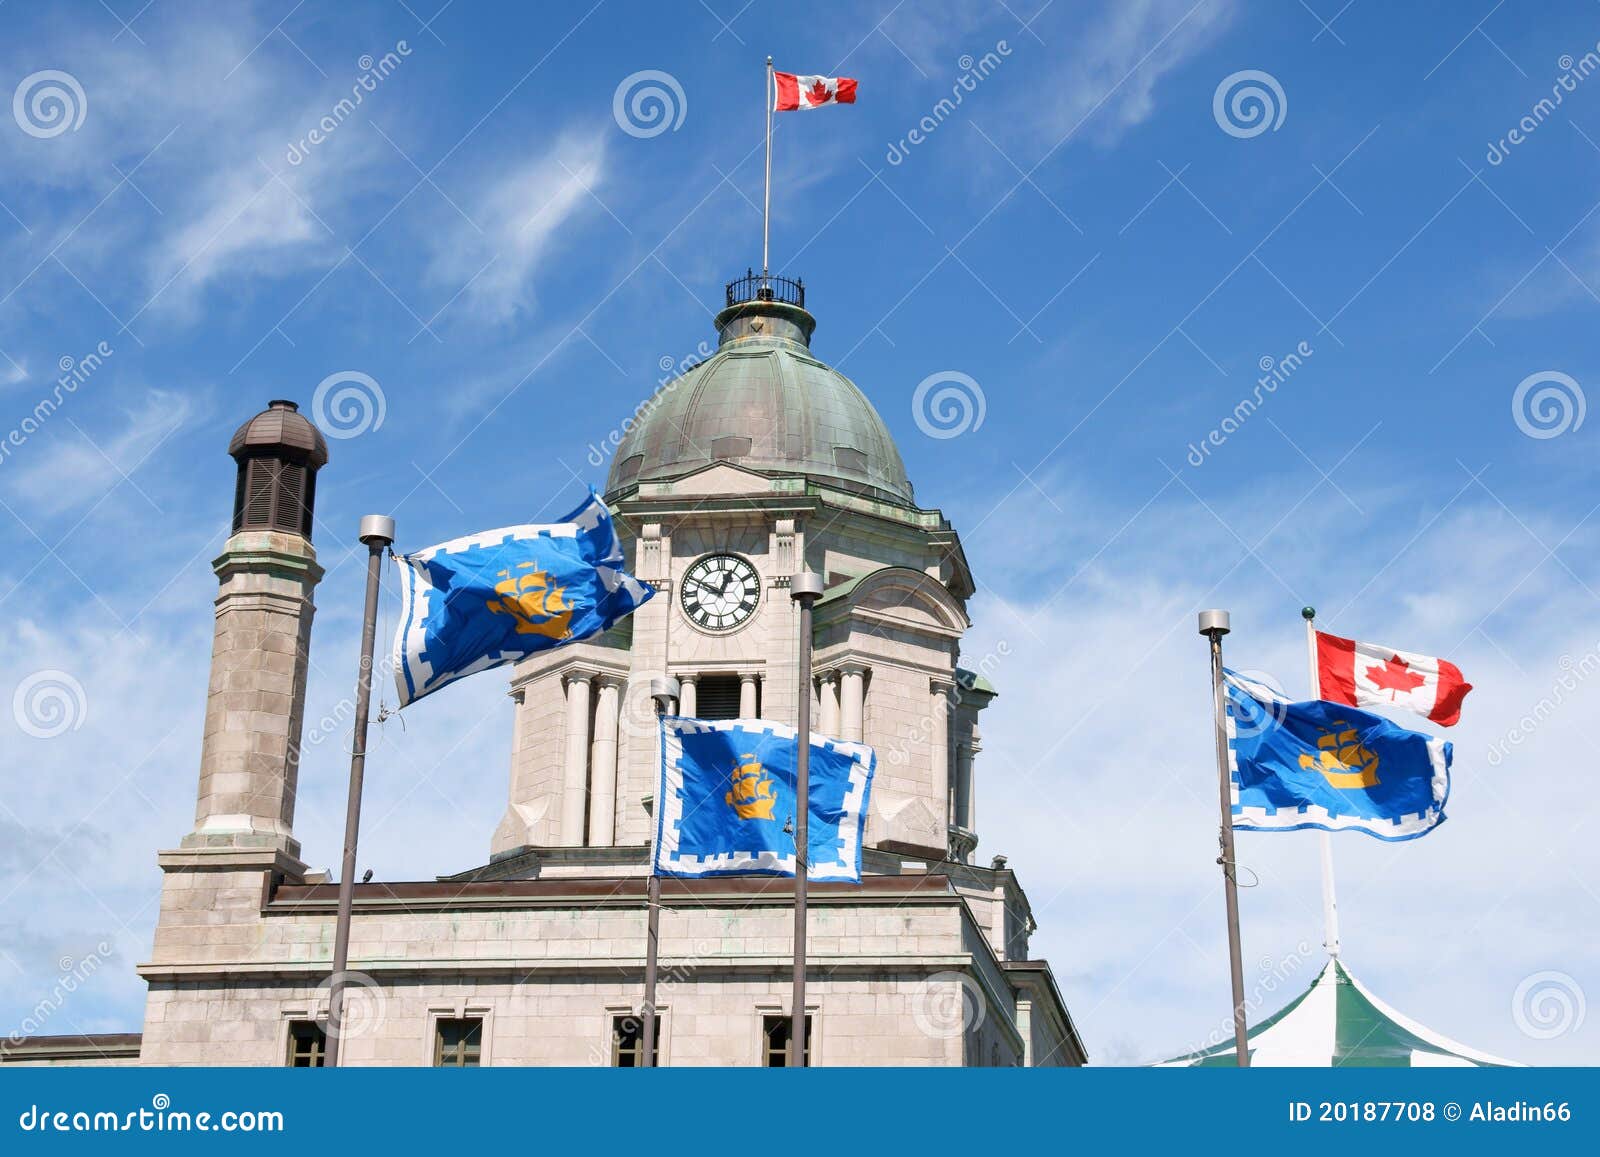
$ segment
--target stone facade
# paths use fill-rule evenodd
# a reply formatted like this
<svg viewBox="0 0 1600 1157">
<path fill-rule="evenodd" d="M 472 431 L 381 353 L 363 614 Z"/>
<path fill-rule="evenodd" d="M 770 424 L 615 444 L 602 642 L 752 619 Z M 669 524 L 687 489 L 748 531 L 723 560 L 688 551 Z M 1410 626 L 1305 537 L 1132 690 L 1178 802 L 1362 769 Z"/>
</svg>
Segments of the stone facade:
<svg viewBox="0 0 1600 1157">
<path fill-rule="evenodd" d="M 651 678 L 679 679 L 683 715 L 722 710 L 791 724 L 808 693 L 817 731 L 872 745 L 878 755 L 860 885 L 811 885 L 807 993 L 813 1065 L 1077 1065 L 1087 1058 L 1046 963 L 1028 958 L 1033 920 L 1026 895 L 1002 858 L 976 864 L 979 716 L 995 694 L 985 660 L 961 664 L 972 579 L 957 535 L 939 511 L 918 507 L 887 428 L 856 387 L 809 355 L 813 319 L 798 306 L 754 301 L 722 312 L 720 353 L 679 382 L 669 406 L 650 414 L 620 446 L 608 493 L 632 571 L 658 594 L 606 635 L 538 654 L 512 668 L 511 790 L 484 867 L 422 883 L 356 884 L 341 1064 L 431 1065 L 444 1021 L 477 1020 L 479 1064 L 604 1065 L 616 1062 L 614 1028 L 640 1014 L 658 739 Z M 150 987 L 139 1059 L 143 1064 L 285 1065 L 294 1035 L 326 1019 L 337 886 L 308 872 L 291 832 L 312 588 L 320 574 L 308 538 L 277 530 L 236 533 L 217 565 L 221 588 L 195 832 L 158 857 L 164 881 L 152 954 L 138 969 Z M 787 1015 L 791 989 L 792 881 L 765 877 L 662 882 L 659 1063 L 670 1065 L 761 1065 L 769 1059 L 765 1019 Z M 710 554 L 733 554 L 753 566 L 760 587 L 753 613 L 733 629 L 708 631 L 690 620 L 679 593 L 687 570 Z M 802 690 L 792 576 L 808 569 L 825 578 L 814 619 L 814 671 Z M 34 1042 L 0 1060 L 46 1062 L 65 1047 Z"/>
</svg>

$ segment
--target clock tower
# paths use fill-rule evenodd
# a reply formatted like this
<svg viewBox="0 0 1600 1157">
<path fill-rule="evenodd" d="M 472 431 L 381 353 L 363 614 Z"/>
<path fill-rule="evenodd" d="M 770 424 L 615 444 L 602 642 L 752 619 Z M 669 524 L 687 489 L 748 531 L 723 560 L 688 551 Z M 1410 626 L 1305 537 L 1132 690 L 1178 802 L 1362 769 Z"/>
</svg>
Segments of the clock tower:
<svg viewBox="0 0 1600 1157">
<path fill-rule="evenodd" d="M 824 575 L 825 593 L 815 606 L 813 724 L 815 731 L 874 746 L 879 760 L 866 836 L 866 871 L 897 871 L 901 860 L 968 862 L 977 843 L 974 769 L 979 715 L 995 694 L 980 662 L 963 662 L 961 646 L 973 584 L 958 535 L 938 510 L 919 506 L 892 436 L 863 391 L 812 353 L 815 319 L 805 306 L 805 285 L 784 278 L 749 276 L 728 285 L 715 354 L 664 385 L 642 405 L 611 463 L 606 493 L 625 539 L 632 571 L 660 593 L 605 637 L 531 657 L 517 666 L 511 683 L 518 716 L 509 805 L 490 848 L 497 862 L 538 858 L 545 871 L 638 860 L 650 838 L 657 751 L 650 679 L 666 673 L 682 685 L 679 714 L 704 718 L 756 717 L 794 724 L 797 714 L 797 612 L 787 592 L 792 575 L 809 569 Z"/>
</svg>

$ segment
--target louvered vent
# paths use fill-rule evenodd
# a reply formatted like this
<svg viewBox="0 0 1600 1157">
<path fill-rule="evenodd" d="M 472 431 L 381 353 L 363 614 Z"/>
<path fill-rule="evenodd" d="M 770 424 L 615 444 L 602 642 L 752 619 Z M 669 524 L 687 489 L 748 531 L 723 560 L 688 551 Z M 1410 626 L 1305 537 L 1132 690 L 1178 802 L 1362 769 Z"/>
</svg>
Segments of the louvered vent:
<svg viewBox="0 0 1600 1157">
<path fill-rule="evenodd" d="M 738 718 L 740 702 L 740 679 L 735 675 L 709 675 L 700 677 L 697 683 L 696 713 L 698 718 L 712 720 Z"/>
</svg>

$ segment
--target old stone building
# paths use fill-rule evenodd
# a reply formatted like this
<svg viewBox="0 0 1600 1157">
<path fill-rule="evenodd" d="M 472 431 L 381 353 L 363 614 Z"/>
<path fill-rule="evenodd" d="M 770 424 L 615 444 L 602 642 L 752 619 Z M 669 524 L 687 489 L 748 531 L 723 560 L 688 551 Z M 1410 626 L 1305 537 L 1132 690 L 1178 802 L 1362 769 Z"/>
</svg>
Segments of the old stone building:
<svg viewBox="0 0 1600 1157">
<path fill-rule="evenodd" d="M 958 535 L 937 509 L 919 506 L 888 428 L 859 388 L 812 355 L 813 319 L 799 283 L 756 278 L 730 284 L 715 353 L 645 401 L 613 456 L 606 490 L 636 575 L 659 594 L 607 635 L 530 657 L 512 669 L 511 792 L 483 867 L 425 882 L 357 884 L 350 958 L 362 978 L 349 997 L 341 1064 L 628 1065 L 639 1061 L 645 909 L 657 743 L 650 679 L 667 673 L 681 683 L 680 715 L 795 720 L 800 682 L 790 576 L 807 569 L 823 574 L 827 590 L 815 607 L 813 721 L 819 731 L 872 745 L 878 754 L 861 885 L 813 884 L 809 920 L 808 1061 L 821 1065 L 1077 1065 L 1086 1056 L 1047 964 L 1028 953 L 1033 921 L 1025 892 L 1003 858 L 977 859 L 980 718 L 997 691 L 961 646 L 973 584 Z M 315 483 L 328 454 L 320 433 L 287 402 L 275 402 L 236 433 L 230 448 L 239 468 L 233 533 L 216 565 L 220 586 L 195 828 L 158 857 L 164 884 L 154 946 L 139 971 L 150 987 L 143 1032 L 99 1051 L 67 1038 L 36 1038 L 4 1050 L 8 1063 L 318 1064 L 322 1057 L 337 885 L 308 871 L 292 829 L 306 662 L 318 567 L 309 536 Z M 658 1063 L 665 1065 L 783 1064 L 790 990 L 791 882 L 755 877 L 663 882 Z"/>
</svg>

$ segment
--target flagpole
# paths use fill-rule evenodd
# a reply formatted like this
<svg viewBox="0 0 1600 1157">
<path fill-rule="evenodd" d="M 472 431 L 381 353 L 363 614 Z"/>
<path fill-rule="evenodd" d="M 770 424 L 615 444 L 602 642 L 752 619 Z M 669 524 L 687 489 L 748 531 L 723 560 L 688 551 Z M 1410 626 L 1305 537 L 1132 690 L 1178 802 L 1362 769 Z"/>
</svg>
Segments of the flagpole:
<svg viewBox="0 0 1600 1157">
<path fill-rule="evenodd" d="M 1230 615 L 1225 610 L 1206 610 L 1198 615 L 1198 632 L 1209 639 L 1213 690 L 1214 726 L 1220 797 L 1219 864 L 1223 867 L 1228 932 L 1236 1055 L 1238 1067 L 1249 1067 L 1249 1059 L 1236 876 L 1236 867 L 1226 721 L 1226 709 L 1221 640 L 1230 630 Z"/>
<path fill-rule="evenodd" d="M 806 965 L 810 720 L 812 685 L 812 606 L 824 591 L 821 574 L 805 571 L 792 576 L 789 594 L 799 610 L 796 803 L 795 808 L 795 910 L 793 985 L 788 1060 L 789 1067 L 803 1067 L 806 1062 Z"/>
<path fill-rule="evenodd" d="M 656 855 L 658 850 L 652 838 L 650 850 L 650 870 L 647 882 L 647 939 L 642 1014 L 643 1018 L 640 1067 L 655 1067 L 656 1027 L 660 894 L 660 879 Z M 659 720 L 669 713 L 681 689 L 678 680 L 667 677 L 651 679 L 651 694 L 658 720 L 658 743 L 665 743 Z M 656 810 L 662 806 L 662 800 L 657 799 L 652 802 Z"/>
<path fill-rule="evenodd" d="M 352 744 L 346 822 L 340 877 L 326 1035 L 325 1063 L 329 1067 L 339 1066 L 344 994 L 348 983 L 347 966 L 353 907 L 353 893 L 368 724 L 377 611 L 383 551 L 394 542 L 395 523 L 392 517 L 370 514 L 360 520 L 358 535 L 369 551 L 361 650 L 356 693 L 354 734 Z"/>
<path fill-rule="evenodd" d="M 1331 838 L 1331 832 L 1319 831 L 1322 896 L 1323 901 L 1325 932 L 1324 947 L 1330 957 L 1336 958 L 1341 954 Z M 1306 625 L 1309 682 L 1313 699 L 1320 699 L 1321 695 L 1315 621 L 1316 609 L 1307 605 L 1301 612 Z"/>
<path fill-rule="evenodd" d="M 772 131 L 773 109 L 775 98 L 773 90 L 773 61 L 769 54 L 766 63 L 766 132 L 765 187 L 763 207 L 763 289 L 769 270 L 770 203 L 772 150 Z"/>
</svg>

